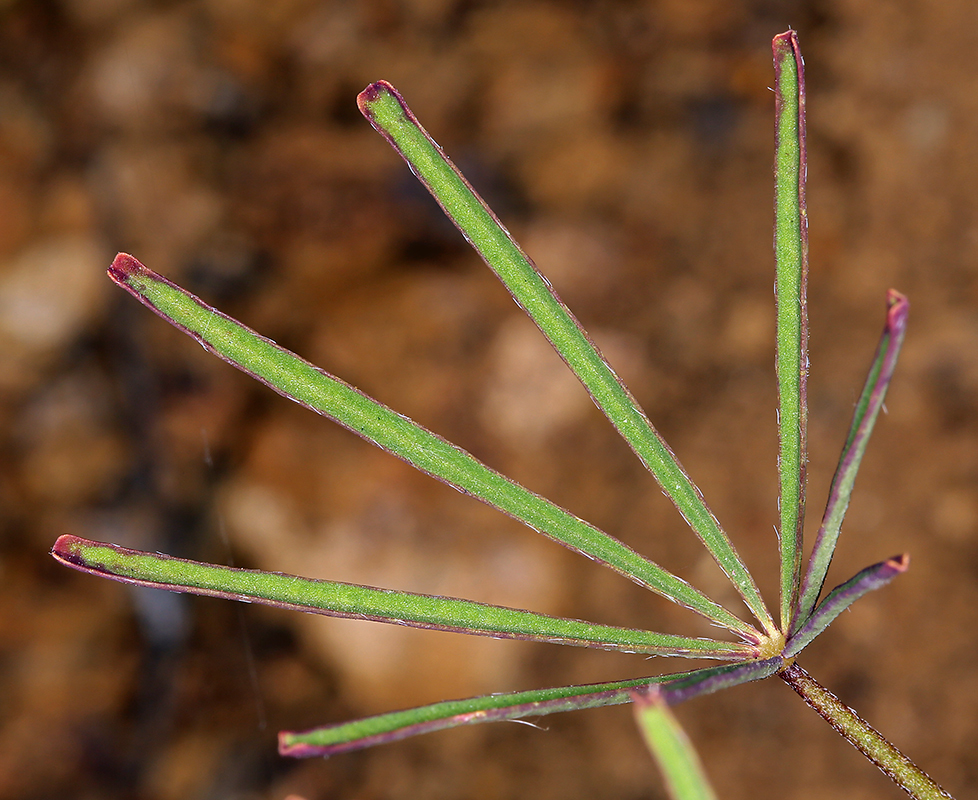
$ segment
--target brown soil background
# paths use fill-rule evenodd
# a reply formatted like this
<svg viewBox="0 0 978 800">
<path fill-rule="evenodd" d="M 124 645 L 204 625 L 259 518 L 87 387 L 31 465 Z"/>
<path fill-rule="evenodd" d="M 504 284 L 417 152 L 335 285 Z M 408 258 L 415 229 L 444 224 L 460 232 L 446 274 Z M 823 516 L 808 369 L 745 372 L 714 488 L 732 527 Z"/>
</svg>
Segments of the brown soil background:
<svg viewBox="0 0 978 800">
<path fill-rule="evenodd" d="M 771 237 L 772 85 L 769 39 L 792 23 L 799 31 L 809 77 L 811 320 L 810 536 L 882 322 L 885 292 L 893 285 L 912 299 L 911 324 L 904 355 L 860 477 L 830 582 L 899 551 L 912 553 L 911 571 L 843 616 L 801 661 L 961 798 L 978 790 L 978 586 L 978 187 L 978 5 L 971 2 L 661 0 L 657 2 L 412 2 L 8 0 L 0 11 L 0 696 L 0 798 L 147 798 L 662 798 L 661 785 L 624 707 L 547 718 L 541 731 L 509 723 L 438 734 L 328 760 L 290 762 L 275 755 L 275 731 L 472 694 L 621 678 L 686 667 L 632 656 L 451 636 L 131 590 L 59 568 L 46 553 L 64 531 L 207 560 L 459 596 L 604 622 L 704 634 L 698 620 L 430 479 L 230 370 L 111 286 L 103 270 L 121 249 L 626 541 L 726 602 L 735 599 L 673 509 L 501 288 L 355 109 L 356 92 L 380 77 L 392 82 L 503 219 L 598 341 L 692 474 L 771 599 L 776 595 L 776 459 Z M 903 796 L 775 679 L 694 701 L 678 709 L 723 798 L 895 798 Z"/>
</svg>

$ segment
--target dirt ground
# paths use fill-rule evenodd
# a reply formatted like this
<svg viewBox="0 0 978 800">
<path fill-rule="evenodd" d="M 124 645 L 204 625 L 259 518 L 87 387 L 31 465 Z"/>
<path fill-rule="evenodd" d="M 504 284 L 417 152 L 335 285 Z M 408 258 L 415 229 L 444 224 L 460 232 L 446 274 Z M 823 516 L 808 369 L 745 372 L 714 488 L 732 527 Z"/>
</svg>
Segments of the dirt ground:
<svg viewBox="0 0 978 800">
<path fill-rule="evenodd" d="M 326 760 L 288 761 L 275 754 L 275 732 L 474 694 L 624 678 L 688 668 L 688 663 L 400 629 L 130 589 L 59 568 L 47 551 L 62 532 L 193 558 L 473 599 L 615 624 L 697 635 L 710 633 L 694 616 L 557 546 L 237 374 L 113 287 L 103 272 L 120 249 L 620 538 L 736 609 L 731 590 L 665 498 L 513 302 L 356 109 L 355 94 L 375 79 L 389 79 L 497 212 L 593 335 L 684 463 L 776 607 L 776 452 L 772 281 L 772 36 L 791 25 L 798 29 L 809 75 L 811 396 L 809 533 L 811 537 L 882 322 L 886 289 L 896 287 L 913 303 L 905 351 L 859 479 L 829 583 L 898 552 L 912 555 L 910 572 L 846 612 L 800 661 L 960 798 L 978 792 L 978 127 L 978 6 L 971 0 L 672 0 L 640 1 L 308 0 L 4 0 L 0 19 L 0 799 L 362 798 L 662 798 L 661 783 L 623 707 L 437 734 Z M 903 795 L 774 678 L 679 707 L 722 798 L 872 799 Z"/>
</svg>

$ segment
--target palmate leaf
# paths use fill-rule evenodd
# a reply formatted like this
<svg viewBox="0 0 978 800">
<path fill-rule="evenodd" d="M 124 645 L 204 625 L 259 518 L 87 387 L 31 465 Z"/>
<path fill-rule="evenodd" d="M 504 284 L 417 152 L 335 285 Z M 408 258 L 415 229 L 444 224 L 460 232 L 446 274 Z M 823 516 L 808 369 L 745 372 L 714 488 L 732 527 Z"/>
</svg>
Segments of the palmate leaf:
<svg viewBox="0 0 978 800">
<path fill-rule="evenodd" d="M 793 658 L 857 598 L 906 570 L 909 557 L 901 555 L 867 568 L 817 602 L 863 453 L 892 375 L 906 323 L 907 300 L 891 291 L 886 328 L 854 416 L 804 583 L 800 581 L 805 498 L 807 351 L 807 213 L 805 203 L 805 95 L 802 60 L 794 30 L 773 41 L 776 72 L 777 153 L 776 162 L 777 351 L 780 451 L 780 628 L 767 609 L 749 572 L 681 465 L 569 310 L 389 84 L 373 83 L 358 97 L 361 110 L 399 153 L 544 334 L 665 491 L 737 589 L 762 629 L 754 628 L 676 576 L 595 527 L 486 466 L 471 455 L 211 307 L 123 253 L 116 257 L 108 273 L 117 284 L 219 357 L 292 400 L 331 419 L 414 466 L 740 636 L 742 644 L 595 624 L 471 601 L 206 564 L 63 535 L 51 551 L 59 561 L 80 570 L 128 583 L 336 616 L 396 623 L 437 630 L 651 654 L 728 660 L 734 663 L 679 674 L 448 701 L 302 732 L 282 732 L 279 749 L 287 755 L 327 755 L 450 727 L 637 701 L 639 722 L 677 797 L 687 800 L 712 797 L 665 705 L 778 673 L 839 731 L 915 797 L 948 796 L 922 773 L 905 769 L 900 753 L 799 668 Z"/>
</svg>

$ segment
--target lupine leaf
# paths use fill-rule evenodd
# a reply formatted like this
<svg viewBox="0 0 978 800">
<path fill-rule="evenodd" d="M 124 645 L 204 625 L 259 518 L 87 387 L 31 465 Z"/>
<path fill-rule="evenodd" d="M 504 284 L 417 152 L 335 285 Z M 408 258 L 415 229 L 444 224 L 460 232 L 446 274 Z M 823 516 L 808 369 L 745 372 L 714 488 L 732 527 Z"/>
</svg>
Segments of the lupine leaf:
<svg viewBox="0 0 978 800">
<path fill-rule="evenodd" d="M 788 631 L 799 588 L 805 501 L 807 417 L 808 331 L 806 290 L 807 286 L 808 226 L 805 190 L 807 163 L 806 149 L 804 68 L 796 32 L 790 30 L 773 38 L 773 48 L 776 77 L 775 245 L 777 314 L 777 364 L 780 450 L 779 459 L 780 495 L 781 599 L 782 630 Z"/>
<path fill-rule="evenodd" d="M 119 254 L 108 271 L 113 280 L 157 313 L 201 343 L 209 351 L 296 402 L 331 419 L 423 471 L 499 509 L 545 535 L 612 568 L 644 586 L 757 643 L 757 631 L 675 575 L 627 547 L 623 543 L 495 471 L 461 449 L 225 315 L 149 269 L 129 255 Z"/>
<path fill-rule="evenodd" d="M 459 599 L 427 595 L 204 563 L 64 535 L 58 539 L 51 553 L 61 562 L 80 570 L 132 584 L 254 603 L 325 615 L 393 623 L 434 630 L 653 654 L 724 659 L 743 658 L 751 653 L 748 646 L 602 625 Z"/>
<path fill-rule="evenodd" d="M 834 553 L 859 467 L 894 372 L 906 329 L 909 307 L 907 299 L 891 289 L 887 299 L 887 314 L 884 329 L 860 397 L 856 405 L 848 435 L 829 492 L 829 497 L 802 586 L 793 628 L 797 629 L 804 625 L 816 604 Z"/>
<path fill-rule="evenodd" d="M 546 280 L 497 218 L 426 131 L 394 88 L 381 80 L 364 89 L 358 100 L 362 112 L 404 159 L 465 237 L 541 330 L 581 382 L 596 403 L 643 462 L 740 593 L 748 607 L 769 633 L 776 627 L 748 570 L 707 506 L 701 494 L 626 387 Z"/>
</svg>

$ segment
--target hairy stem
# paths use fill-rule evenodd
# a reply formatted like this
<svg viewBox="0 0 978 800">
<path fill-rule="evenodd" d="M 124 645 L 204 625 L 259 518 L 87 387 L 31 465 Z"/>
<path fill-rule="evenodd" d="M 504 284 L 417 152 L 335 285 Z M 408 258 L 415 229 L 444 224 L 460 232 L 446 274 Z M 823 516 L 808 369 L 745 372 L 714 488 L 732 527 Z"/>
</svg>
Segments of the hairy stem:
<svg viewBox="0 0 978 800">
<path fill-rule="evenodd" d="M 778 674 L 796 693 L 840 734 L 909 795 L 918 800 L 953 800 L 952 796 L 942 788 L 912 761 L 838 698 L 812 678 L 810 674 L 796 663 L 792 663 Z"/>
</svg>

